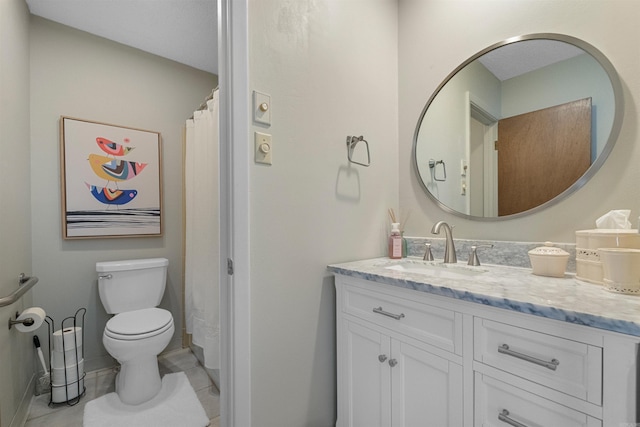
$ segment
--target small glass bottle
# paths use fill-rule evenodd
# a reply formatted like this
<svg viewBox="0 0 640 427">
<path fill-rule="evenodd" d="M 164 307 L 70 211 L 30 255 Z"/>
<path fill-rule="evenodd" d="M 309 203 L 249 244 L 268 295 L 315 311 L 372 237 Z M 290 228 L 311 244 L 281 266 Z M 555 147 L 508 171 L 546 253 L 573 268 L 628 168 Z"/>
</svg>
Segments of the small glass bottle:
<svg viewBox="0 0 640 427">
<path fill-rule="evenodd" d="M 402 237 L 399 230 L 399 223 L 392 223 L 392 228 L 391 233 L 388 240 L 388 252 L 389 258 L 394 259 L 402 259 Z"/>
<path fill-rule="evenodd" d="M 401 234 L 402 242 L 402 258 L 406 258 L 408 255 L 408 244 L 407 240 L 404 236 L 404 231 L 401 231 L 400 234 Z"/>
</svg>

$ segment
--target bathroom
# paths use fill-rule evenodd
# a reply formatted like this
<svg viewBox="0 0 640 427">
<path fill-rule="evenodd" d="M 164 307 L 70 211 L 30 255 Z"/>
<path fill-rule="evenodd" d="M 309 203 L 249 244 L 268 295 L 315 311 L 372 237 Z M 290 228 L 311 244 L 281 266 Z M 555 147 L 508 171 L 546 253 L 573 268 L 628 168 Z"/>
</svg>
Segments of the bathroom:
<svg viewBox="0 0 640 427">
<path fill-rule="evenodd" d="M 455 237 L 473 239 L 574 242 L 574 230 L 593 228 L 594 220 L 611 209 L 631 208 L 633 218 L 639 215 L 637 128 L 638 113 L 634 100 L 640 86 L 640 66 L 634 53 L 640 7 L 632 1 L 397 1 L 255 1 L 248 3 L 248 21 L 238 16 L 236 24 L 248 30 L 248 68 L 238 76 L 248 75 L 247 87 L 272 95 L 273 121 L 267 132 L 273 135 L 273 166 L 267 167 L 239 162 L 236 172 L 248 182 L 238 182 L 240 203 L 250 205 L 250 211 L 237 215 L 240 244 L 234 256 L 237 274 L 251 280 L 237 284 L 248 300 L 239 302 L 246 309 L 242 350 L 245 372 L 236 396 L 238 412 L 260 426 L 291 425 L 329 426 L 335 422 L 335 291 L 326 264 L 384 255 L 388 206 L 412 213 L 406 228 L 407 235 L 426 236 L 434 223 L 443 219 L 456 226 Z M 411 144 L 417 118 L 427 99 L 449 72 L 477 51 L 511 36 L 543 32 L 570 34 L 599 48 L 616 67 L 623 85 L 626 116 L 615 148 L 599 172 L 579 191 L 566 200 L 532 216 L 495 223 L 464 220 L 444 212 L 424 196 L 410 167 Z M 2 94 L 12 89 L 32 94 L 2 108 L 1 125 L 3 152 L 12 152 L 12 163 L 31 164 L 31 171 L 3 169 L 2 181 L 14 184 L 3 188 L 3 199 L 22 194 L 2 216 L 2 290 L 20 270 L 35 272 L 54 296 L 63 291 L 80 295 L 60 312 L 82 305 L 94 312 L 95 331 L 105 321 L 97 297 L 93 264 L 104 251 L 127 256 L 165 254 L 173 265 L 180 266 L 179 257 L 179 234 L 166 230 L 167 249 L 158 249 L 152 239 L 128 240 L 125 251 L 117 240 L 102 242 L 98 248 L 92 242 L 62 242 L 59 231 L 59 198 L 57 158 L 57 121 L 59 114 L 109 116 L 109 122 L 121 123 L 133 114 L 117 105 L 92 102 L 101 94 L 93 88 L 70 91 L 78 82 L 49 77 L 40 84 L 62 91 L 49 107 L 42 105 L 42 87 L 30 87 L 29 73 L 44 72 L 57 62 L 29 53 L 29 19 L 23 15 L 11 43 L 3 36 L 1 46 L 17 58 L 2 77 Z M 347 167 L 344 136 L 364 134 L 372 148 L 372 166 L 364 170 Z M 15 360 L 22 372 L 31 372 L 32 346 L 4 334 L 0 340 L 17 340 L 10 356 L 4 343 L 2 360 Z M 266 131 L 246 119 L 233 148 L 250 159 L 253 131 Z M 0 378 L 15 389 L 1 389 L 2 402 L 24 391 L 23 379 L 3 368 Z M 159 114 L 149 97 L 141 96 L 133 110 L 142 118 Z M 183 117 L 171 117 L 177 124 L 172 129 L 151 125 L 144 127 L 176 135 Z M 165 191 L 177 198 L 179 184 L 165 177 Z M 420 34 L 401 21 L 420 17 Z M 170 269 L 170 282 L 176 287 L 182 272 Z M 15 141 L 31 141 L 31 151 L 16 146 Z M 164 198 L 168 215 L 179 206 Z M 211 88 L 196 87 L 198 98 Z M 11 410 L 1 408 L 3 423 Z M 40 120 L 44 108 L 52 110 Z"/>
</svg>

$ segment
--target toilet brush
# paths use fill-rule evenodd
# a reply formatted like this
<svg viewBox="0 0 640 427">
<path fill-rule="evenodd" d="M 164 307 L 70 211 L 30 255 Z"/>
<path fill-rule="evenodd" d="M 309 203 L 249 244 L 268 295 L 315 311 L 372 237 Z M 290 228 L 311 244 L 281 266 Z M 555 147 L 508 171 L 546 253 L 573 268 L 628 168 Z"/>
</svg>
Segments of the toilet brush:
<svg viewBox="0 0 640 427">
<path fill-rule="evenodd" d="M 38 395 L 48 392 L 50 389 L 50 374 L 47 369 L 44 358 L 41 348 L 39 338 L 37 335 L 33 335 L 33 340 L 40 362 L 45 373 L 37 379 L 35 390 L 35 394 Z"/>
</svg>

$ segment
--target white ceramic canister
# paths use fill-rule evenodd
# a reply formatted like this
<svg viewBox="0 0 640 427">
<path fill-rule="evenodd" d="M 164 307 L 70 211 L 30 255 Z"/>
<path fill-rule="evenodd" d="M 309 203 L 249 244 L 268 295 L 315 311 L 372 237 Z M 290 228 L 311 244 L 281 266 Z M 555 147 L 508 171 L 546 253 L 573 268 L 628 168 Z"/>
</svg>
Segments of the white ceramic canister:
<svg viewBox="0 0 640 427">
<path fill-rule="evenodd" d="M 600 256 L 602 260 L 603 268 L 604 284 L 606 289 L 615 292 L 634 295 L 640 295 L 640 250 L 628 248 L 599 248 Z"/>
<path fill-rule="evenodd" d="M 528 252 L 533 271 L 533 274 L 542 276 L 557 277 L 564 277 L 569 257 L 569 253 L 560 248 L 554 247 L 552 242 L 545 242 L 545 246 L 533 249 Z"/>
</svg>

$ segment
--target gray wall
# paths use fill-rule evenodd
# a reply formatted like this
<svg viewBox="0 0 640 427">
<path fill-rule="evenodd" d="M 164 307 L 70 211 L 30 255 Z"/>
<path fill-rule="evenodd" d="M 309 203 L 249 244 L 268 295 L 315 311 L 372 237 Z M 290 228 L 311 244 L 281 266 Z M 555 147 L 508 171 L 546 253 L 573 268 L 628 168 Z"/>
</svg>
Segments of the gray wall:
<svg viewBox="0 0 640 427">
<path fill-rule="evenodd" d="M 400 206 L 413 212 L 407 227 L 407 235 L 425 236 L 436 221 L 445 220 L 456 226 L 455 236 L 460 238 L 517 241 L 546 241 L 575 242 L 575 230 L 595 228 L 595 219 L 612 209 L 632 209 L 632 224 L 636 228 L 640 209 L 640 155 L 637 126 L 639 117 L 635 94 L 640 93 L 640 64 L 637 59 L 635 41 L 640 37 L 640 28 L 637 24 L 640 14 L 640 3 L 626 0 L 597 0 L 586 2 L 578 0 L 553 1 L 523 0 L 515 2 L 510 0 L 480 1 L 445 0 L 404 0 L 399 2 L 399 64 Z M 605 165 L 585 186 L 566 200 L 532 216 L 499 222 L 478 222 L 462 219 L 444 212 L 428 199 L 419 185 L 410 166 L 411 140 L 418 116 L 430 95 L 450 72 L 467 58 L 486 47 L 512 36 L 542 32 L 563 33 L 589 42 L 607 56 L 619 73 L 625 98 L 624 122 L 618 142 Z"/>
<path fill-rule="evenodd" d="M 396 0 L 336 1 L 250 0 L 249 7 L 250 88 L 268 93 L 272 98 L 272 127 L 266 128 L 254 124 L 251 129 L 273 134 L 273 166 L 252 164 L 250 168 L 251 300 L 251 365 L 253 426 L 329 426 L 335 424 L 335 294 L 332 277 L 326 271 L 326 264 L 384 255 L 389 222 L 386 209 L 397 206 L 397 37 Z M 347 135 L 364 135 L 371 148 L 371 166 L 367 168 L 347 164 L 346 139 Z"/>
<path fill-rule="evenodd" d="M 0 266 L 0 297 L 10 294 L 18 287 L 17 277 L 21 273 L 31 274 L 30 200 L 29 135 L 29 14 L 24 0 L 1 0 L 0 5 L 0 184 Z M 0 426 L 8 426 L 16 414 L 16 421 L 24 415 L 27 407 L 19 407 L 21 401 L 33 374 L 33 346 L 30 334 L 18 333 L 15 328 L 8 330 L 6 321 L 17 312 L 31 305 L 31 292 L 28 292 L 20 301 L 0 309 Z"/>
<path fill-rule="evenodd" d="M 33 270 L 41 280 L 34 293 L 34 302 L 45 309 L 58 323 L 81 307 L 87 308 L 85 328 L 85 369 L 90 370 L 110 364 L 111 360 L 102 345 L 102 333 L 108 316 L 101 305 L 97 291 L 95 265 L 97 261 L 165 256 L 170 262 L 167 287 L 162 305 L 173 313 L 176 333 L 168 349 L 180 346 L 183 319 L 182 304 L 182 247 L 183 243 L 182 186 L 182 139 L 184 122 L 217 84 L 216 76 L 36 17 L 31 17 L 31 130 Z M 113 239 L 63 240 L 61 236 L 61 218 L 59 150 L 59 119 L 61 115 L 161 132 L 163 152 L 164 237 Z"/>
</svg>

